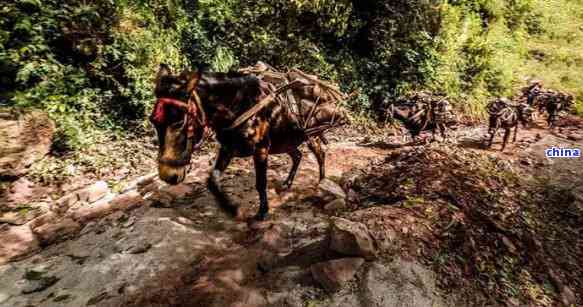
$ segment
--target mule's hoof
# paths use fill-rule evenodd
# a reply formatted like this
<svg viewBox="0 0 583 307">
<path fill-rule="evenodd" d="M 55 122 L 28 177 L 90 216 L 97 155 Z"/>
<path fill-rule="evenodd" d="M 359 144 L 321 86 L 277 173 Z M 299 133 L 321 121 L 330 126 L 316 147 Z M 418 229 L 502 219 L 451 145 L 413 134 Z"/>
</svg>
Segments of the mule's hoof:
<svg viewBox="0 0 583 307">
<path fill-rule="evenodd" d="M 253 218 L 254 221 L 262 221 L 266 220 L 269 216 L 269 213 L 267 212 L 258 212 Z"/>
<path fill-rule="evenodd" d="M 233 207 L 227 207 L 226 210 L 229 214 L 235 217 L 237 217 L 239 213 L 237 207 L 231 206 Z"/>
<path fill-rule="evenodd" d="M 219 204 L 221 208 L 222 209 L 228 214 L 234 217 L 237 217 L 238 215 L 238 207 L 234 206 L 229 202 L 225 202 L 221 201 Z"/>
<path fill-rule="evenodd" d="M 289 191 L 291 189 L 292 185 L 291 183 L 285 182 L 283 183 L 281 184 L 283 185 L 281 185 L 279 190 L 282 191 Z"/>
</svg>

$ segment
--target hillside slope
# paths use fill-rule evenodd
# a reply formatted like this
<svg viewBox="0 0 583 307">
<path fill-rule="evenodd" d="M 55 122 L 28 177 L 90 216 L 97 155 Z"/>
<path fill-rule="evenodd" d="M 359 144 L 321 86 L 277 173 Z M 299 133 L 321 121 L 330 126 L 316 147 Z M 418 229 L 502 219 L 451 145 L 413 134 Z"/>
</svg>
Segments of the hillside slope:
<svg viewBox="0 0 583 307">
<path fill-rule="evenodd" d="M 332 197 L 317 185 L 317 162 L 307 151 L 293 188 L 285 193 L 276 189 L 289 170 L 289 159 L 281 156 L 270 157 L 269 192 L 272 216 L 265 222 L 247 224 L 243 218 L 253 216 L 257 209 L 254 173 L 250 159 L 235 159 L 225 173 L 223 184 L 241 210 L 243 219 L 234 219 L 223 212 L 204 185 L 214 154 L 204 154 L 196 158 L 185 182 L 177 186 L 168 186 L 150 176 L 119 194 L 88 204 L 54 206 L 44 215 L 25 225 L 4 225 L 0 235 L 8 239 L 9 252 L 27 252 L 23 259 L 0 265 L 0 284 L 6 285 L 0 296 L 0 306 L 119 306 L 426 306 L 577 306 L 583 303 L 583 276 L 580 232 L 583 219 L 582 159 L 546 159 L 542 153 L 544 149 L 559 143 L 572 147 L 583 147 L 582 120 L 575 120 L 579 128 L 563 127 L 561 133 L 552 134 L 541 128 L 522 130 L 518 142 L 511 145 L 507 153 L 479 149 L 476 145 L 486 132 L 484 126 L 461 129 L 459 145 L 434 143 L 426 146 L 408 146 L 398 143 L 399 138 L 382 135 L 363 136 L 345 131 L 330 137 L 327 164 L 328 178 L 339 183 L 344 192 Z M 339 217 L 357 225 L 367 233 L 376 258 L 358 251 L 340 250 L 329 242 Z M 313 265 L 337 263 L 345 264 L 320 273 Z M 0 262 L 5 260 L 6 244 L 0 244 Z M 338 291 L 327 287 L 337 283 Z"/>
</svg>

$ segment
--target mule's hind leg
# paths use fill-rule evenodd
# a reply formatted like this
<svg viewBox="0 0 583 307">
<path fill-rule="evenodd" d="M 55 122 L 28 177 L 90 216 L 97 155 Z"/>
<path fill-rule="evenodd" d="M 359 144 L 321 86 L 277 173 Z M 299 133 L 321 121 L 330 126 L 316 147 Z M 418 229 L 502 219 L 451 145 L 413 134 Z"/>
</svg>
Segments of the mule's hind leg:
<svg viewBox="0 0 583 307">
<path fill-rule="evenodd" d="M 291 188 L 299 166 L 302 158 L 302 154 L 300 150 L 296 147 L 294 150 L 288 153 L 292 160 L 292 166 L 290 172 L 288 176 L 282 185 L 282 190 L 287 190 Z"/>
<path fill-rule="evenodd" d="M 518 124 L 517 122 L 514 130 L 514 134 L 512 142 L 515 143 L 517 138 L 517 134 L 519 122 Z"/>
<path fill-rule="evenodd" d="M 237 207 L 233 205 L 222 189 L 220 183 L 220 178 L 222 174 L 228 166 L 232 158 L 231 152 L 222 148 L 219 151 L 218 156 L 213 169 L 208 179 L 207 185 L 210 191 L 215 197 L 221 207 L 229 213 L 236 216 L 237 214 Z"/>
<path fill-rule="evenodd" d="M 269 209 L 267 195 L 267 177 L 268 155 L 268 148 L 260 148 L 255 151 L 254 157 L 254 161 L 256 177 L 256 189 L 259 194 L 260 202 L 259 212 L 255 215 L 254 219 L 259 221 L 263 220 L 267 217 Z"/>
<path fill-rule="evenodd" d="M 505 131 L 503 139 L 503 143 L 502 146 L 501 151 L 505 151 L 504 150 L 506 146 L 511 133 L 511 128 L 504 128 Z"/>
<path fill-rule="evenodd" d="M 325 177 L 325 158 L 326 154 L 321 145 L 320 139 L 314 138 L 310 138 L 307 143 L 309 148 L 314 154 L 316 157 L 319 167 L 319 177 L 320 181 L 324 179 Z"/>
<path fill-rule="evenodd" d="M 443 143 L 444 142 L 446 142 L 448 136 L 447 133 L 446 129 L 447 129 L 446 125 L 444 123 L 440 123 L 439 126 L 439 128 Z"/>
</svg>

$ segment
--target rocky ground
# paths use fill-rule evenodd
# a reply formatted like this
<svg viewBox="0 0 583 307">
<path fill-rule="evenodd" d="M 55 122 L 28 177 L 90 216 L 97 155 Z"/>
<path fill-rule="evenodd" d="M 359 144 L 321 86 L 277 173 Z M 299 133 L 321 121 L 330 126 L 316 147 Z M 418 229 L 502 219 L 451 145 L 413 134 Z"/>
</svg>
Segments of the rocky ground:
<svg viewBox="0 0 583 307">
<path fill-rule="evenodd" d="M 224 215 L 203 185 L 215 154 L 198 155 L 185 182 L 175 187 L 162 184 L 150 173 L 114 187 L 102 181 L 64 194 L 58 201 L 47 200 L 41 210 L 17 209 L 18 198 L 42 193 L 37 185 L 20 180 L 13 182 L 5 197 L 10 200 L 12 210 L 4 212 L 0 226 L 0 306 L 410 306 L 546 306 L 583 304 L 581 235 L 583 220 L 582 159 L 546 159 L 543 150 L 551 146 L 583 147 L 582 121 L 569 118 L 554 133 L 539 127 L 520 131 L 519 141 L 500 154 L 498 141 L 492 151 L 480 147 L 485 127 L 466 127 L 458 131 L 458 144 L 434 143 L 424 146 L 403 146 L 400 137 L 376 135 L 364 137 L 354 132 L 331 138 L 327 162 L 328 180 L 318 184 L 316 159 L 306 152 L 293 189 L 281 193 L 277 188 L 291 166 L 286 156 L 270 158 L 269 195 L 273 214 L 267 222 L 251 223 Z M 252 216 L 257 208 L 253 169 L 248 159 L 238 159 L 230 166 L 222 182 L 241 208 L 243 217 Z"/>
</svg>

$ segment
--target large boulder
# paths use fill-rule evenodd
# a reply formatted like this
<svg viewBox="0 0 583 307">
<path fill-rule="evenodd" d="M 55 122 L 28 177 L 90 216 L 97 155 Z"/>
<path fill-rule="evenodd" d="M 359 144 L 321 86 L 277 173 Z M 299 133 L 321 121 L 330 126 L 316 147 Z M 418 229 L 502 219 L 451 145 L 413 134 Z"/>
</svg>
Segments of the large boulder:
<svg viewBox="0 0 583 307">
<path fill-rule="evenodd" d="M 262 250 L 259 261 L 259 264 L 263 270 L 270 270 L 279 267 L 296 265 L 307 266 L 328 259 L 330 241 L 329 232 L 329 221 L 325 216 L 314 214 L 303 214 L 295 213 L 278 221 L 266 227 L 269 228 L 263 230 L 258 243 Z"/>
<path fill-rule="evenodd" d="M 319 197 L 325 200 L 330 201 L 337 199 L 342 199 L 346 198 L 346 194 L 340 185 L 335 182 L 331 180 L 326 178 L 326 179 L 321 180 L 318 186 L 318 191 L 317 193 Z"/>
<path fill-rule="evenodd" d="M 2 112 L 4 116 L 0 116 L 0 177 L 18 177 L 26 173 L 28 167 L 46 155 L 49 151 L 52 144 L 52 140 L 55 130 L 55 126 L 53 122 L 46 113 L 38 111 L 32 111 L 21 115 L 12 115 L 12 113 Z"/>
<path fill-rule="evenodd" d="M 376 256 L 376 252 L 373 240 L 367 228 L 363 223 L 353 222 L 343 218 L 333 218 L 332 220 L 331 235 L 330 248 L 335 251 L 344 255 L 351 256 L 358 256 L 363 257 L 368 260 L 373 260 Z"/>
</svg>

